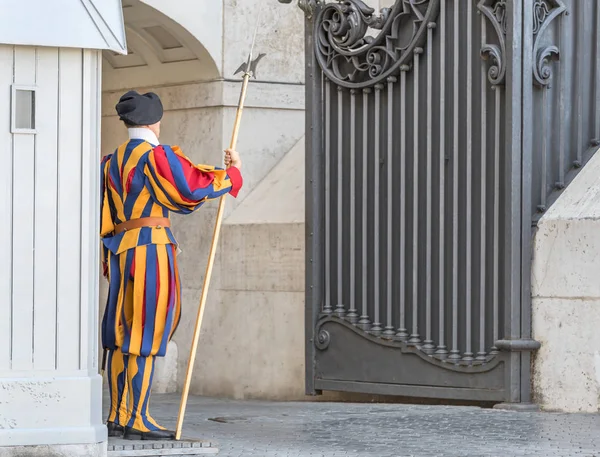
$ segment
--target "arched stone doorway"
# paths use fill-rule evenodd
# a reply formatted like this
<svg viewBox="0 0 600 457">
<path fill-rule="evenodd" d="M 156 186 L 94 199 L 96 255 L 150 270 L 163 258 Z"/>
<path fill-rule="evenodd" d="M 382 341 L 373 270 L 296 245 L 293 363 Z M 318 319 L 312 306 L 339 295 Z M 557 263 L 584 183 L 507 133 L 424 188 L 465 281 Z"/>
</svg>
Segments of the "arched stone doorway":
<svg viewBox="0 0 600 457">
<path fill-rule="evenodd" d="M 215 61 L 219 56 L 211 54 L 197 38 L 180 24 L 162 12 L 139 0 L 124 0 L 123 10 L 128 48 L 128 56 L 109 51 L 103 52 L 103 90 L 108 91 L 128 89 L 134 87 L 160 86 L 192 82 L 213 80 L 219 78 L 219 70 Z M 219 24 L 206 23 L 203 28 L 208 35 L 221 35 Z"/>
</svg>

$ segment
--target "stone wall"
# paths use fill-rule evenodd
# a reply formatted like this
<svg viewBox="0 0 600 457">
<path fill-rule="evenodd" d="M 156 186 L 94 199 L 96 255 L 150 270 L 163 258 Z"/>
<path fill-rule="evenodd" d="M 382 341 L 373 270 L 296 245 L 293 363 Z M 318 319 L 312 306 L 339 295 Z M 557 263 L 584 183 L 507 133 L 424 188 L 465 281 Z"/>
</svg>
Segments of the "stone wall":
<svg viewBox="0 0 600 457">
<path fill-rule="evenodd" d="M 197 360 L 198 365 L 191 391 L 196 394 L 237 398 L 255 398 L 279 400 L 295 400 L 304 398 L 304 141 L 299 141 L 232 214 L 223 226 L 216 265 L 219 280 L 208 302 Z M 186 357 L 180 357 L 179 370 L 185 371 Z"/>
<path fill-rule="evenodd" d="M 596 154 L 541 220 L 535 236 L 532 278 L 533 310 L 533 337 L 541 343 L 541 348 L 535 357 L 533 382 L 536 402 L 544 409 L 572 412 L 598 412 L 600 408 L 600 166 L 600 154 Z"/>
</svg>

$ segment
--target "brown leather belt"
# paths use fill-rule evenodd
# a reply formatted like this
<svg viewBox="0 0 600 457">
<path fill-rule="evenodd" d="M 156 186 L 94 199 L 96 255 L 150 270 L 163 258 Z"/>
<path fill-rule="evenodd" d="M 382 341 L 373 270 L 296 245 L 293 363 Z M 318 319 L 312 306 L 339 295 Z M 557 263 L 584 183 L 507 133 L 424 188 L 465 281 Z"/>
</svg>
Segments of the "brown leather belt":
<svg viewBox="0 0 600 457">
<path fill-rule="evenodd" d="M 159 228 L 164 227 L 170 227 L 170 221 L 168 218 L 150 217 L 142 218 L 129 220 L 117 225 L 114 230 L 115 235 L 120 233 L 124 231 L 145 227 L 155 227 Z"/>
</svg>

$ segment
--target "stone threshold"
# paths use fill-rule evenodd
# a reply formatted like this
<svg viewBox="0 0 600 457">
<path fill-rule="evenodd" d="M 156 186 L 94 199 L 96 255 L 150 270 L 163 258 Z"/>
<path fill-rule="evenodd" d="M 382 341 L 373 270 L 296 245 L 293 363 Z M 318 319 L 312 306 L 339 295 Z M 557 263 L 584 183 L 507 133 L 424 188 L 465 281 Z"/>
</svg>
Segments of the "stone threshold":
<svg viewBox="0 0 600 457">
<path fill-rule="evenodd" d="M 219 450 L 215 443 L 205 440 L 198 440 L 184 439 L 177 441 L 135 441 L 116 438 L 109 438 L 107 450 L 109 457 L 168 456 L 174 457 L 213 454 L 218 454 Z"/>
</svg>

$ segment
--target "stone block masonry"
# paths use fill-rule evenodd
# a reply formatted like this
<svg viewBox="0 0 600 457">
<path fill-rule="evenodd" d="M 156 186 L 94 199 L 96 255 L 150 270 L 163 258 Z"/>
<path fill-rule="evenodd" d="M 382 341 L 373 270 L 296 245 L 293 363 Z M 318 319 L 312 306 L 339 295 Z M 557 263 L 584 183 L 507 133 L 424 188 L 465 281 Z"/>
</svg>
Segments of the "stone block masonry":
<svg viewBox="0 0 600 457">
<path fill-rule="evenodd" d="M 596 153 L 541 220 L 535 236 L 532 276 L 533 314 L 533 337 L 541 343 L 541 348 L 535 357 L 533 382 L 536 400 L 543 409 L 570 412 L 598 412 L 600 408 L 600 334 L 598 330 L 600 323 L 600 178 L 600 156 Z"/>
</svg>

